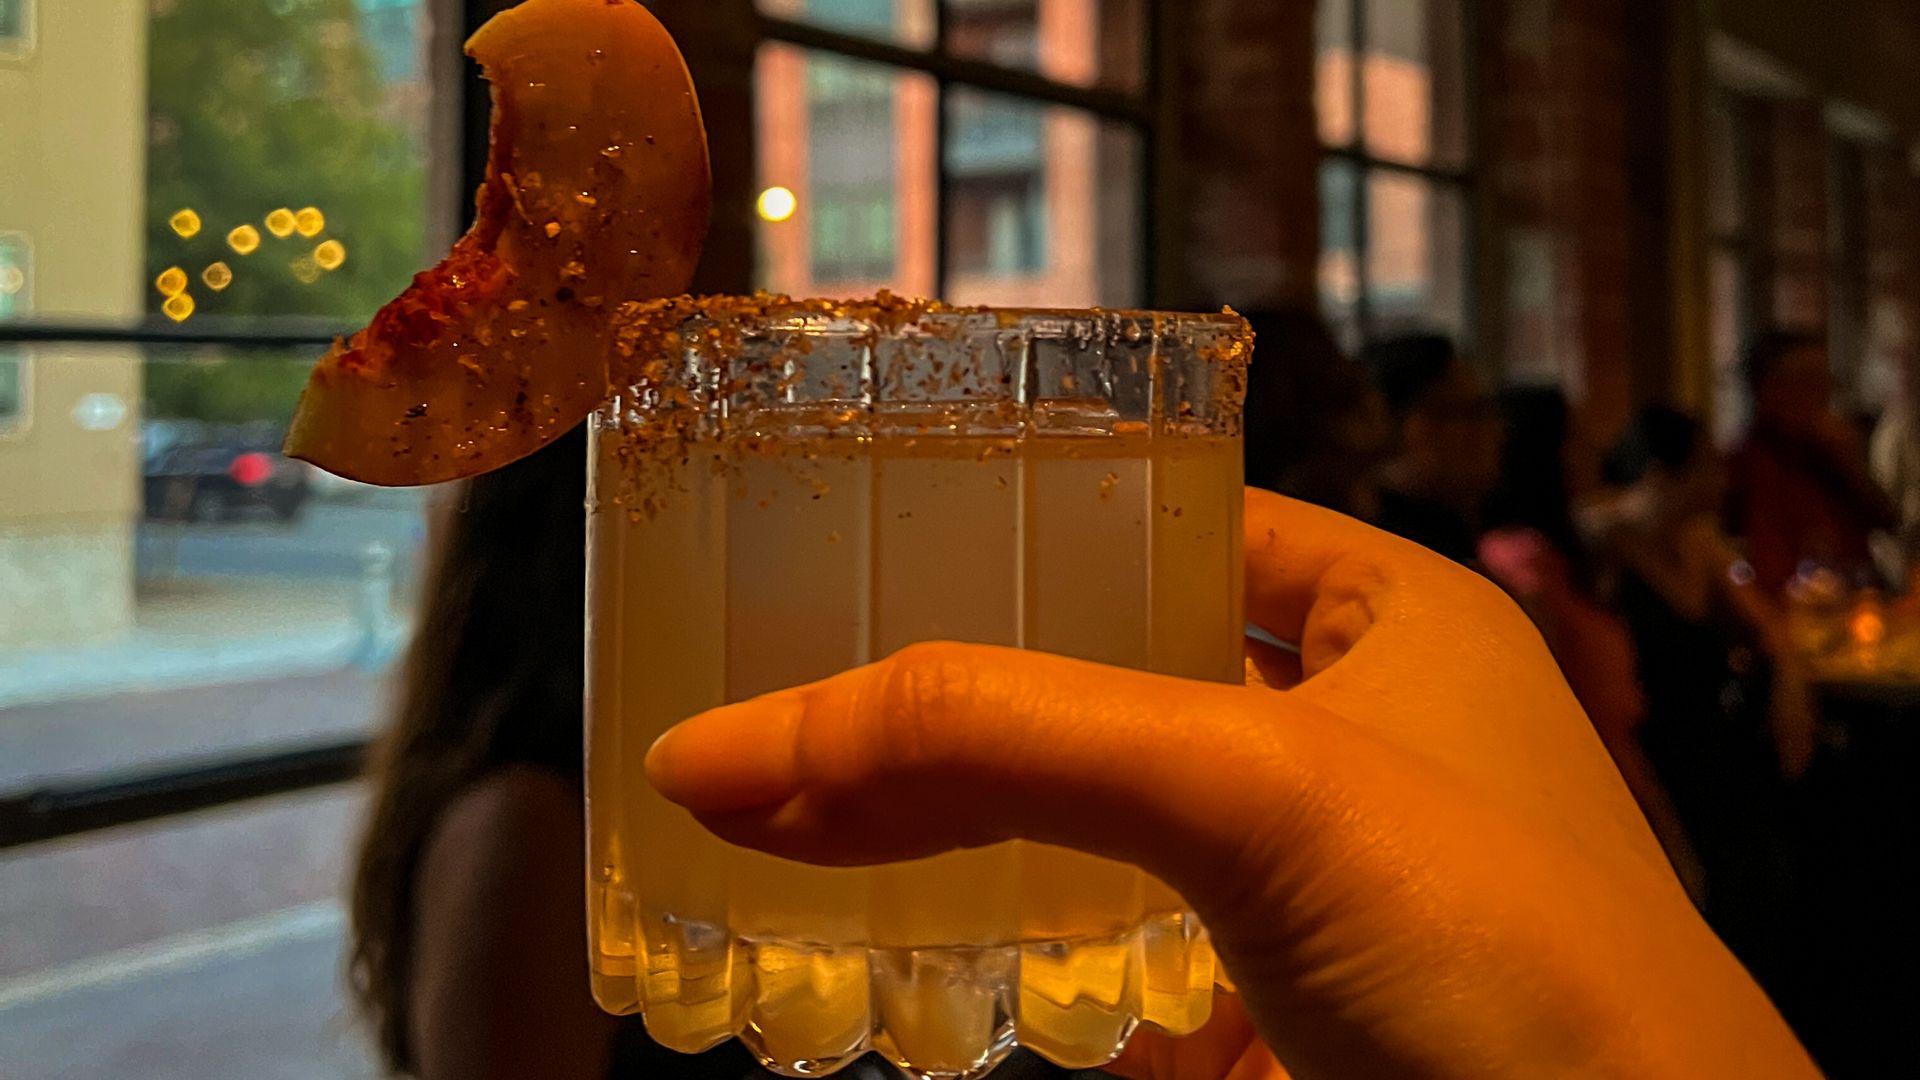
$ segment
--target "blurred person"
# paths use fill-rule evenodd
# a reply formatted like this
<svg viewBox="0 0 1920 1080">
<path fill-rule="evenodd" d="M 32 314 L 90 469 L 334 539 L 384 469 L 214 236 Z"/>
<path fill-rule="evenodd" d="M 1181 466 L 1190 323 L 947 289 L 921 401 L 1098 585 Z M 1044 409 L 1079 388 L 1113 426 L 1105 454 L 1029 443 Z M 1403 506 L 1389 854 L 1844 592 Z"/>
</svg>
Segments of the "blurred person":
<svg viewBox="0 0 1920 1080">
<path fill-rule="evenodd" d="M 1446 336 L 1412 335 L 1375 342 L 1362 349 L 1362 361 L 1384 399 L 1394 427 L 1391 455 L 1381 470 L 1379 526 L 1465 565 L 1475 564 L 1482 504 L 1498 480 L 1500 443 L 1499 413 L 1472 369 Z"/>
<path fill-rule="evenodd" d="M 1878 324 L 1884 369 L 1890 373 L 1887 406 L 1869 438 L 1869 462 L 1873 477 L 1890 499 L 1897 517 L 1895 533 L 1879 547 L 1883 575 L 1890 581 L 1906 585 L 1908 594 L 1920 595 L 1914 587 L 1920 579 L 1920 503 L 1920 385 L 1916 385 L 1916 359 L 1911 332 L 1904 317 L 1889 315 Z"/>
<path fill-rule="evenodd" d="M 1798 660 L 1788 640 L 1783 617 L 1718 527 L 1727 484 L 1724 463 L 1699 422 L 1669 407 L 1643 408 L 1625 431 L 1609 460 L 1610 478 L 1624 487 L 1602 526 L 1602 544 L 1618 566 L 1613 600 L 1633 636 L 1647 709 L 1640 739 L 1706 870 L 1708 919 L 1766 985 L 1779 987 L 1791 976 L 1792 892 L 1787 780 L 1803 773 L 1814 750 L 1812 710 Z"/>
<path fill-rule="evenodd" d="M 1487 504 L 1478 560 L 1488 575 L 1518 601 L 1539 628 L 1567 680 L 1697 904 L 1705 899 L 1705 876 L 1672 801 L 1639 742 L 1647 705 L 1639 683 L 1634 643 L 1624 622 L 1599 602 L 1596 563 L 1574 520 L 1577 496 L 1585 494 L 1591 469 L 1573 432 L 1571 411 L 1558 388 L 1516 387 L 1499 395 L 1505 430 L 1499 482 Z"/>
<path fill-rule="evenodd" d="M 873 665 L 694 716 L 654 743 L 646 770 L 658 789 L 730 841 L 829 866 L 883 863 L 1019 838 L 1075 848 L 1145 866 L 1192 902 L 1240 996 L 1222 998 L 1208 1027 L 1177 1041 L 1142 1030 L 1112 1071 L 1137 1080 L 1279 1080 L 1289 1068 L 1302 1080 L 1505 1080 L 1730 1077 L 1811 1080 L 1819 1074 L 1762 992 L 1700 919 L 1533 627 L 1500 590 L 1442 557 L 1327 511 L 1251 489 L 1244 504 L 1248 619 L 1301 652 L 1254 649 L 1255 686 L 1199 682 L 1003 647 L 921 643 Z"/>
<path fill-rule="evenodd" d="M 435 527 L 436 553 L 394 716 L 373 750 L 371 805 L 352 884 L 350 980 L 386 1071 L 425 1080 L 652 1080 L 741 1080 L 771 1077 L 737 1041 L 689 1058 L 653 1044 L 639 1018 L 604 1014 L 591 997 L 587 954 L 582 773 L 585 442 L 583 430 L 518 463 L 471 480 L 447 501 Z M 872 1055 L 841 1073 L 853 1080 L 895 1080 L 897 1074 Z M 1022 1054 L 1002 1074 L 1011 1078 L 1068 1075 Z"/>
<path fill-rule="evenodd" d="M 1374 475 L 1385 454 L 1390 434 L 1385 407 L 1363 370 L 1341 348 L 1323 319 L 1310 309 L 1247 313 L 1255 335 L 1255 361 L 1249 366 L 1245 419 L 1246 476 L 1248 485 L 1279 493 L 1372 521 L 1379 513 L 1379 494 Z"/>
<path fill-rule="evenodd" d="M 1898 516 L 1888 497 L 1869 473 L 1867 449 L 1856 426 L 1835 410 L 1827 347 L 1815 334 L 1778 330 L 1761 334 L 1747 349 L 1742 368 L 1753 402 L 1753 421 L 1745 438 L 1729 462 L 1731 489 L 1729 519 L 1733 532 L 1743 540 L 1759 586 L 1778 597 L 1804 564 L 1823 565 L 1853 582 L 1872 571 L 1871 534 L 1896 527 Z"/>
</svg>

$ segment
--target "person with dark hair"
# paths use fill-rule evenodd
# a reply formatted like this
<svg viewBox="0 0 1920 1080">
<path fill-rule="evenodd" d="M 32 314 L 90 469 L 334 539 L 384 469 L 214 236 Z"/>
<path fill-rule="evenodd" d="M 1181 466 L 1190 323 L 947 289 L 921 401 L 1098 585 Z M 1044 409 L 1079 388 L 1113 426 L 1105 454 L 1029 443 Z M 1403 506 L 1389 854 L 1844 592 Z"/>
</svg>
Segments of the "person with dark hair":
<svg viewBox="0 0 1920 1080">
<path fill-rule="evenodd" d="M 1575 520 L 1574 506 L 1590 472 L 1578 458 L 1570 408 L 1555 387 L 1516 387 L 1499 395 L 1505 430 L 1499 482 L 1488 502 L 1479 553 L 1483 570 L 1517 600 L 1533 620 L 1695 901 L 1704 900 L 1704 874 L 1670 797 L 1639 743 L 1647 703 L 1638 681 L 1634 643 L 1624 623 L 1599 602 L 1593 561 Z"/>
<path fill-rule="evenodd" d="M 1436 335 L 1412 335 L 1372 343 L 1362 351 L 1362 361 L 1385 401 L 1395 429 L 1392 456 L 1382 469 L 1379 526 L 1463 564 L 1475 563 L 1482 504 L 1498 478 L 1500 435 L 1498 413 L 1475 374 L 1448 338 Z"/>
<path fill-rule="evenodd" d="M 1791 877 L 1787 863 L 1786 778 L 1803 770 L 1811 754 L 1812 714 L 1780 613 L 1718 528 L 1726 484 L 1723 462 L 1699 422 L 1671 408 L 1656 406 L 1642 409 L 1622 435 L 1608 462 L 1609 478 L 1624 486 L 1604 533 L 1604 545 L 1617 564 L 1616 604 L 1634 638 L 1647 707 L 1640 739 L 1699 854 L 1707 876 L 1707 918 L 1765 984 L 1778 987 L 1789 971 Z"/>
<path fill-rule="evenodd" d="M 1779 330 L 1759 335 L 1748 348 L 1742 366 L 1752 400 L 1753 419 L 1745 439 L 1730 461 L 1731 500 L 1729 519 L 1733 532 L 1743 539 L 1759 585 L 1778 596 L 1804 563 L 1817 563 L 1850 578 L 1872 573 L 1873 562 L 1869 542 L 1872 532 L 1895 528 L 1899 519 L 1890 500 L 1869 474 L 1867 450 L 1858 430 L 1835 410 L 1826 343 L 1817 335 Z"/>
<path fill-rule="evenodd" d="M 1249 367 L 1245 417 L 1245 456 L 1247 485 L 1283 494 L 1370 521 L 1377 516 L 1379 496 L 1374 475 L 1386 451 L 1389 433 L 1385 407 L 1363 371 L 1345 354 L 1321 316 L 1307 308 L 1245 314 L 1255 334 L 1254 361 Z"/>
<path fill-rule="evenodd" d="M 773 1080 L 737 1041 L 689 1058 L 651 1042 L 639 1017 L 610 1017 L 591 999 L 587 953 L 582 775 L 585 438 L 577 431 L 528 459 L 465 483 L 436 522 L 436 552 L 393 719 L 377 739 L 371 762 L 371 804 L 351 884 L 349 980 L 386 1072 L 426 1080 L 652 1080 Z M 1010 1078 L 1070 1076 L 1023 1052 L 1004 1067 Z M 876 1055 L 841 1073 L 853 1080 L 895 1080 L 897 1074 Z"/>
</svg>

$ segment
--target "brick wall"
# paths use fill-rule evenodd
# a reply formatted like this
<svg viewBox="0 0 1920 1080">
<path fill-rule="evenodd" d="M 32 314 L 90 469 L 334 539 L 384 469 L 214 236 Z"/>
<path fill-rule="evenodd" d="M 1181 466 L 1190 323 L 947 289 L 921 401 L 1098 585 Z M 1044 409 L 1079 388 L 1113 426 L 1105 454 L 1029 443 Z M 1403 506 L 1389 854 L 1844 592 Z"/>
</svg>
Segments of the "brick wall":
<svg viewBox="0 0 1920 1080">
<path fill-rule="evenodd" d="M 1315 303 L 1319 224 L 1318 147 L 1313 98 L 1314 47 L 1313 4 L 1304 0 L 1194 0 L 1173 6 L 1181 32 L 1171 72 L 1177 91 L 1175 141 L 1162 165 L 1176 188 L 1162 204 L 1163 228 L 1174 230 L 1176 257 L 1159 301 L 1184 307 L 1230 303 L 1245 309 Z"/>
</svg>

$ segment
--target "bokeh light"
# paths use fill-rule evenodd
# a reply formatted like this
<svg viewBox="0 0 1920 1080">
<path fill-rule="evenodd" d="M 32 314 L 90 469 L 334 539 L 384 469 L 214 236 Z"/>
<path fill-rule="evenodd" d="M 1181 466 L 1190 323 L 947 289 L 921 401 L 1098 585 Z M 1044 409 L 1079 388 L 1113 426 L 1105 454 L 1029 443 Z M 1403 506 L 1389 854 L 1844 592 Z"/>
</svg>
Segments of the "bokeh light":
<svg viewBox="0 0 1920 1080">
<path fill-rule="evenodd" d="M 265 224 L 267 229 L 274 237 L 283 239 L 292 235 L 297 230 L 297 220 L 295 214 L 290 209 L 282 207 L 274 210 L 265 217 Z"/>
<path fill-rule="evenodd" d="M 177 266 L 171 266 L 160 273 L 156 278 L 154 283 L 157 290 L 164 296 L 170 298 L 183 293 L 189 285 L 189 279 L 184 270 Z"/>
<path fill-rule="evenodd" d="M 261 245 L 261 234 L 252 225 L 240 225 L 228 234 L 227 241 L 232 250 L 243 256 L 251 255 Z"/>
<path fill-rule="evenodd" d="M 206 267 L 202 274 L 202 280 L 211 289 L 216 292 L 222 291 L 232 283 L 233 275 L 229 266 L 224 261 L 217 261 Z"/>
<path fill-rule="evenodd" d="M 793 217 L 797 209 L 797 197 L 789 188 L 775 185 L 766 189 L 759 195 L 756 206 L 757 212 L 763 220 L 776 223 L 786 221 Z"/>
<path fill-rule="evenodd" d="M 326 224 L 325 215 L 316 207 L 309 206 L 295 212 L 295 227 L 302 237 L 311 238 L 324 231 Z"/>
<path fill-rule="evenodd" d="M 311 256 L 302 256 L 290 262 L 290 268 L 294 277 L 303 284 L 313 284 L 320 276 L 322 272 L 315 258 Z"/>
<path fill-rule="evenodd" d="M 338 269 L 346 261 L 346 251 L 343 244 L 336 240 L 327 240 L 318 245 L 313 252 L 313 260 L 322 270 L 331 271 Z"/>
<path fill-rule="evenodd" d="M 190 294 L 183 292 L 169 296 L 161 308 L 167 317 L 176 322 L 183 322 L 192 316 L 195 310 L 195 302 Z"/>
<path fill-rule="evenodd" d="M 169 220 L 169 225 L 176 234 L 183 238 L 192 238 L 200 232 L 202 227 L 202 219 L 191 207 L 177 211 Z"/>
</svg>

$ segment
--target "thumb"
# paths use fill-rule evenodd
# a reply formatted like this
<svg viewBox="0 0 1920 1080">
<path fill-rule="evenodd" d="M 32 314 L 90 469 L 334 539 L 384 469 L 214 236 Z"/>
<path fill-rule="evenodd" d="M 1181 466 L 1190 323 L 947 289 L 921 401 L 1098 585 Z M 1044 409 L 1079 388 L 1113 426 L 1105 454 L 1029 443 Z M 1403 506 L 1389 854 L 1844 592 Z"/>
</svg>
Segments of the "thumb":
<svg viewBox="0 0 1920 1080">
<path fill-rule="evenodd" d="M 646 767 L 656 788 L 726 840 L 791 858 L 830 865 L 860 865 L 909 859 L 1016 838 L 1060 845 L 1141 865 L 1178 889 L 1202 914 L 1233 899 L 1212 893 L 1262 876 L 1248 860 L 1288 828 L 1297 794 L 1313 786 L 1299 781 L 1294 734 L 1337 719 L 1311 705 L 1271 691 L 1177 679 L 1010 648 L 935 643 L 912 646 L 886 660 L 811 685 L 708 711 L 667 732 L 652 749 Z"/>
</svg>

